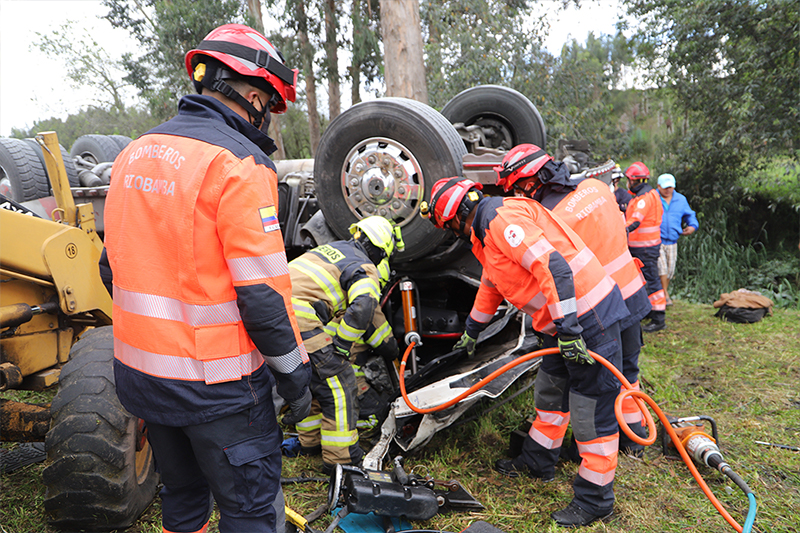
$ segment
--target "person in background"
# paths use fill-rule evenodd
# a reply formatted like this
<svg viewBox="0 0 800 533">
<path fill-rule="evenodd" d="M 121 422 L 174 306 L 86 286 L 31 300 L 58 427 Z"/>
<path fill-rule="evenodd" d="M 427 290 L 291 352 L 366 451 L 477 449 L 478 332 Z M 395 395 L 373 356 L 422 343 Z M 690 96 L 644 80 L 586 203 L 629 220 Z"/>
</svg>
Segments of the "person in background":
<svg viewBox="0 0 800 533">
<path fill-rule="evenodd" d="M 358 421 L 359 409 L 356 373 L 351 363 L 351 353 L 359 341 L 366 342 L 383 360 L 394 360 L 399 352 L 397 343 L 379 304 L 381 289 L 390 276 L 389 260 L 395 251 L 402 251 L 403 245 L 400 229 L 381 216 L 370 216 L 350 226 L 352 239 L 320 245 L 288 263 L 292 286 L 292 303 L 312 365 L 311 387 L 313 398 L 310 416 L 296 423 L 302 454 L 313 455 L 322 451 L 322 472 L 330 476 L 336 464 L 359 465 L 364 453 L 359 444 Z"/>
<path fill-rule="evenodd" d="M 623 214 L 626 212 L 628 204 L 633 197 L 629 190 L 619 185 L 623 174 L 618 164 L 612 172 L 612 178 L 611 182 L 613 187 L 613 193 L 619 209 Z"/>
<path fill-rule="evenodd" d="M 521 455 L 513 459 L 498 459 L 495 470 L 509 477 L 524 475 L 548 481 L 553 479 L 563 440 L 571 419 L 582 461 L 573 484 L 574 497 L 568 506 L 550 515 L 561 527 L 579 527 L 613 515 L 614 493 L 613 488 L 618 456 L 618 427 L 613 404 L 621 386 L 611 372 L 588 354 L 590 349 L 621 369 L 620 322 L 629 315 L 618 286 L 579 236 L 563 222 L 540 204 L 527 198 L 482 197 L 482 185 L 465 178 L 455 177 L 438 180 L 432 188 L 430 204 L 421 205 L 421 214 L 428 217 L 437 228 L 453 231 L 457 236 L 471 239 L 473 253 L 483 266 L 482 279 L 462 337 L 455 347 L 463 347 L 469 355 L 474 354 L 479 333 L 486 328 L 504 299 L 531 317 L 533 330 L 542 333 L 543 348 L 558 348 L 558 353 L 544 356 L 536 377 L 535 390 L 536 419 L 523 443 Z"/>
<path fill-rule="evenodd" d="M 628 234 L 628 244 L 632 256 L 642 262 L 642 272 L 646 281 L 648 296 L 652 309 L 648 316 L 650 322 L 642 327 L 643 332 L 655 332 L 666 328 L 665 319 L 666 299 L 658 272 L 658 263 L 661 241 L 660 235 L 663 211 L 660 194 L 647 183 L 650 177 L 649 169 L 643 162 L 635 162 L 625 170 L 630 192 L 634 196 L 629 203 L 626 212 L 626 230 Z"/>
<path fill-rule="evenodd" d="M 672 306 L 672 301 L 668 292 L 669 283 L 674 277 L 678 253 L 677 242 L 680 237 L 693 234 L 699 227 L 695 212 L 691 209 L 685 196 L 675 191 L 676 180 L 672 174 L 661 174 L 657 181 L 657 188 L 660 195 L 663 208 L 663 213 L 661 227 L 661 245 L 658 266 L 659 274 L 666 300 L 666 306 Z"/>
<path fill-rule="evenodd" d="M 288 101 L 294 101 L 297 71 L 286 67 L 282 56 L 263 35 L 246 26 L 228 23 L 213 30 L 184 60 L 198 94 L 181 98 L 177 116 L 131 142 L 116 159 L 105 206 L 105 243 L 113 286 L 114 377 L 119 401 L 129 412 L 143 420 L 161 479 L 162 528 L 165 533 L 206 532 L 215 503 L 219 510 L 219 532 L 226 533 L 284 531 L 281 484 L 281 436 L 272 396 L 273 386 L 290 407 L 289 420 L 306 418 L 311 406 L 309 361 L 292 308 L 288 266 L 276 210 L 278 201 L 276 168 L 268 156 L 276 147 L 266 133 L 271 113 L 284 113 Z"/>
</svg>

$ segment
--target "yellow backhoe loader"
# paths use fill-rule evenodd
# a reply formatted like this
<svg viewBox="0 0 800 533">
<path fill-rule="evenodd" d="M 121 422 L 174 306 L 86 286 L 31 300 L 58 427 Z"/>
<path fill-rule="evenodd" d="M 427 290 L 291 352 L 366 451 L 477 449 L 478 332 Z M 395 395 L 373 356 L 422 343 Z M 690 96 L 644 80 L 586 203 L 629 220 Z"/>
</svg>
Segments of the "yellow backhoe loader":
<svg viewBox="0 0 800 533">
<path fill-rule="evenodd" d="M 58 384 L 58 390 L 50 406 L 33 405 L 0 398 L 0 437 L 3 441 L 26 442 L 44 441 L 48 463 L 42 475 L 46 488 L 44 507 L 52 526 L 74 530 L 108 530 L 129 527 L 152 501 L 159 483 L 142 423 L 119 404 L 115 391 L 113 369 L 112 301 L 99 275 L 98 261 L 104 245 L 96 229 L 92 204 L 75 204 L 56 135 L 48 131 L 35 137 L 44 157 L 56 207 L 49 220 L 4 196 L 0 197 L 0 329 L 0 392 L 12 389 L 44 389 Z"/>
</svg>

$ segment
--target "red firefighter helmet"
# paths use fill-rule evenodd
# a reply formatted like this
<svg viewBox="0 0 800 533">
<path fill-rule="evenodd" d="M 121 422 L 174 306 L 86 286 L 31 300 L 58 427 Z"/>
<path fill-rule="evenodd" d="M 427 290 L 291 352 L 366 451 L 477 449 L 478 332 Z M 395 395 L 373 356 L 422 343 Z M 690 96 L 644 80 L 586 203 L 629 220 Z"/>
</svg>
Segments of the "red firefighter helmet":
<svg viewBox="0 0 800 533">
<path fill-rule="evenodd" d="M 494 167 L 494 170 L 498 173 L 497 185 L 502 186 L 504 191 L 508 192 L 518 180 L 535 176 L 538 171 L 549 161 L 554 160 L 544 150 L 532 144 L 520 144 L 511 149 L 504 157 L 501 165 Z"/>
<path fill-rule="evenodd" d="M 648 167 L 643 163 L 638 161 L 627 167 L 624 173 L 627 178 L 631 180 L 638 180 L 647 179 L 651 176 Z"/>
<path fill-rule="evenodd" d="M 269 104 L 270 112 L 278 114 L 286 112 L 286 101 L 296 101 L 296 85 L 298 70 L 288 68 L 285 64 L 282 54 L 260 33 L 247 26 L 239 24 L 226 24 L 212 30 L 198 46 L 186 54 L 185 63 L 188 73 L 195 83 L 195 87 L 200 93 L 206 66 L 199 70 L 198 65 L 203 64 L 202 57 L 207 56 L 214 58 L 242 77 L 254 79 L 253 85 L 274 96 Z M 259 82 L 263 83 L 267 86 L 259 86 Z"/>
<path fill-rule="evenodd" d="M 460 214 L 463 224 L 467 216 L 483 196 L 479 191 L 483 188 L 482 184 L 474 182 L 466 178 L 457 177 L 439 179 L 432 188 L 430 205 L 424 202 L 421 206 L 421 214 L 429 218 L 437 228 L 443 228 L 445 223 L 454 218 L 456 214 Z"/>
</svg>

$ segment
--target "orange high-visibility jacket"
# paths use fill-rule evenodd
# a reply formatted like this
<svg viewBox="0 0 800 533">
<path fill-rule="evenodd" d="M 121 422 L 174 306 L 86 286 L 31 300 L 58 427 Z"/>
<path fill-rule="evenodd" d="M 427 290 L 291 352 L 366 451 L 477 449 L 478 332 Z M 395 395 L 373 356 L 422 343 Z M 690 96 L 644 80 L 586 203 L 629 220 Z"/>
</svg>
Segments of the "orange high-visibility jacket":
<svg viewBox="0 0 800 533">
<path fill-rule="evenodd" d="M 607 185 L 597 179 L 589 178 L 580 181 L 575 189 L 565 194 L 558 203 L 551 208 L 548 204 L 546 196 L 541 203 L 570 226 L 592 250 L 606 271 L 615 281 L 620 288 L 623 298 L 627 299 L 645 285 L 645 280 L 629 251 L 624 221 L 620 215 L 616 200 Z"/>
<path fill-rule="evenodd" d="M 626 214 L 626 225 L 630 227 L 636 224 L 628 234 L 628 243 L 630 247 L 644 247 L 659 246 L 661 242 L 660 232 L 663 210 L 660 196 L 657 190 L 653 189 L 648 184 L 640 190 L 638 195 L 629 202 Z"/>
<path fill-rule="evenodd" d="M 618 210 L 616 200 L 607 185 L 593 178 L 575 180 L 565 171 L 563 177 L 559 172 L 535 192 L 534 198 L 549 209 L 570 226 L 592 250 L 607 272 L 615 281 L 620 289 L 631 316 L 621 324 L 622 330 L 632 323 L 640 320 L 650 312 L 651 308 L 645 287 L 645 278 L 631 254 L 628 246 L 624 218 Z"/>
<path fill-rule="evenodd" d="M 251 139 L 265 143 L 268 138 L 213 98 L 195 95 L 183 98 L 179 115 L 132 142 L 115 160 L 105 211 L 105 242 L 114 279 L 113 312 L 116 359 L 129 369 L 133 369 L 171 391 L 164 396 L 180 398 L 184 389 L 186 401 L 237 402 L 235 394 L 218 385 L 230 382 L 244 382 L 267 362 L 278 383 L 278 392 L 289 401 L 304 393 L 309 378 L 308 359 L 291 306 L 291 284 L 277 216 L 277 179 L 273 163 Z M 128 390 L 122 393 L 134 397 L 137 392 Z"/>
<path fill-rule="evenodd" d="M 546 334 L 591 335 L 628 316 L 619 289 L 592 252 L 573 230 L 537 202 L 526 198 L 485 198 L 478 206 L 472 227 L 472 251 L 483 266 L 482 281 L 466 328 L 471 335 L 490 321 L 503 298 L 532 317 L 534 329 Z"/>
</svg>

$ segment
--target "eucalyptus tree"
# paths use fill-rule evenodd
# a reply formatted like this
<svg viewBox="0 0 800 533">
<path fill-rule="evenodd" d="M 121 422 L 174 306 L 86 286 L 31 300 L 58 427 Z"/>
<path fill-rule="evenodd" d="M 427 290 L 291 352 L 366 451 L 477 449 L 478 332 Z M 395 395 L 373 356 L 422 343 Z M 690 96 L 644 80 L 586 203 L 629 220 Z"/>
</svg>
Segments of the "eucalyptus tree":
<svg viewBox="0 0 800 533">
<path fill-rule="evenodd" d="M 96 106 L 108 108 L 117 113 L 126 111 L 125 98 L 130 84 L 123 81 L 124 69 L 121 60 L 110 56 L 85 29 L 81 31 L 76 28 L 74 22 L 67 21 L 59 27 L 43 33 L 37 32 L 36 47 L 48 56 L 59 58 L 66 67 L 67 78 L 74 88 L 89 87 L 95 90 Z"/>
<path fill-rule="evenodd" d="M 652 84 L 670 89 L 682 123 L 662 149 L 665 161 L 696 209 L 705 213 L 708 219 L 725 220 L 721 230 L 737 237 L 748 235 L 748 227 L 760 227 L 766 235 L 777 235 L 787 227 L 787 217 L 781 217 L 776 228 L 770 216 L 758 225 L 759 213 L 749 210 L 756 202 L 737 185 L 781 156 L 796 168 L 800 155 L 800 0 L 723 0 L 688 2 L 681 0 L 624 0 L 630 14 L 641 20 L 636 39 L 638 56 L 648 70 Z M 776 209 L 775 201 L 770 201 L 770 209 Z"/>
<path fill-rule="evenodd" d="M 125 79 L 136 87 L 141 95 L 148 103 L 151 112 L 156 118 L 165 119 L 174 115 L 177 110 L 176 104 L 179 97 L 194 91 L 184 68 L 184 56 L 214 28 L 225 23 L 237 22 L 251 25 L 255 22 L 248 12 L 246 3 L 241 0 L 205 0 L 202 4 L 202 9 L 198 9 L 198 2 L 191 0 L 103 0 L 103 4 L 109 9 L 106 19 L 115 27 L 127 29 L 139 43 L 138 51 L 124 54 L 122 61 L 128 73 Z"/>
<path fill-rule="evenodd" d="M 700 169 L 709 170 L 705 178 L 729 178 L 739 167 L 739 163 L 773 153 L 791 153 L 800 148 L 800 63 L 800 0 L 724 0 L 697 2 L 678 0 L 624 0 L 630 13 L 642 20 L 636 37 L 639 56 L 649 68 L 650 78 L 656 86 L 670 87 L 689 125 L 681 142 L 687 151 L 693 147 L 702 147 L 704 153 L 693 158 L 694 174 Z"/>
<path fill-rule="evenodd" d="M 426 70 L 430 104 L 439 109 L 451 98 L 460 91 L 478 84 L 491 84 L 512 85 L 522 71 L 528 71 L 525 67 L 534 50 L 540 47 L 544 33 L 542 22 L 528 18 L 531 3 L 527 0 L 445 0 L 438 2 L 423 2 L 420 9 L 425 42 Z"/>
<path fill-rule="evenodd" d="M 350 24 L 352 29 L 351 60 L 348 73 L 351 89 L 351 103 L 355 104 L 361 101 L 361 87 L 380 95 L 383 67 L 383 59 L 381 46 L 380 23 L 381 25 L 379 0 L 351 0 L 350 15 Z"/>
</svg>

